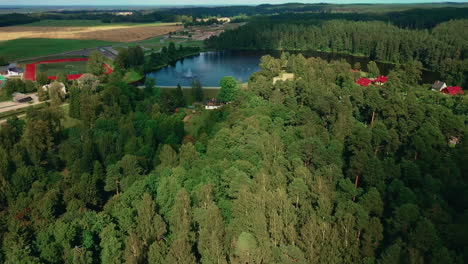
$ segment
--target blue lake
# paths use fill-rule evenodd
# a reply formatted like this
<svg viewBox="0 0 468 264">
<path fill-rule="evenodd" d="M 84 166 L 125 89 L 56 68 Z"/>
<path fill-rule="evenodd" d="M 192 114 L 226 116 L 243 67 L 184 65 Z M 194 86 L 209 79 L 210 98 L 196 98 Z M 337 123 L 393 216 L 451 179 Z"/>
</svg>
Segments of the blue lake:
<svg viewBox="0 0 468 264">
<path fill-rule="evenodd" d="M 173 64 L 146 75 L 155 79 L 157 86 L 175 86 L 179 84 L 182 86 L 191 86 L 192 81 L 195 77 L 199 79 L 203 87 L 215 87 L 219 86 L 219 81 L 222 77 L 231 76 L 241 82 L 246 82 L 252 73 L 260 70 L 259 63 L 261 57 L 268 54 L 275 57 L 279 57 L 282 52 L 274 51 L 218 51 L 214 52 L 203 52 L 198 55 L 182 59 Z M 352 65 L 359 61 L 364 71 L 370 59 L 365 57 L 359 57 L 350 55 L 315 51 L 302 51 L 301 53 L 306 57 L 319 57 L 328 61 L 344 59 Z M 439 74 L 432 72 L 422 70 L 422 81 L 425 83 L 432 83 L 439 78 Z M 377 62 L 382 74 L 386 75 L 394 66 L 393 64 L 381 63 Z"/>
<path fill-rule="evenodd" d="M 259 52 L 235 51 L 222 51 L 220 52 L 203 52 L 198 55 L 180 60 L 173 64 L 151 73 L 147 74 L 147 77 L 151 77 L 155 79 L 158 86 L 174 86 L 178 84 L 185 86 L 191 86 L 192 78 L 198 78 L 204 87 L 215 87 L 219 86 L 219 80 L 225 76 L 233 76 L 237 81 L 246 82 L 252 73 L 256 72 L 260 69 L 259 64 L 260 58 L 267 53 Z"/>
</svg>

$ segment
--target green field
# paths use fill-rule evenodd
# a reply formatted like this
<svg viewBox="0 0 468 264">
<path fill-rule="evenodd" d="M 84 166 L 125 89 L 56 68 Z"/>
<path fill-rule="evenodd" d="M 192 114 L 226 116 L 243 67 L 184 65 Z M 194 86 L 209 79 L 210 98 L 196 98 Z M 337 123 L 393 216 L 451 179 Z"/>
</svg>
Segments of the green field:
<svg viewBox="0 0 468 264">
<path fill-rule="evenodd" d="M 124 82 L 131 83 L 141 80 L 144 77 L 134 70 L 131 70 L 127 72 L 126 73 L 123 79 Z"/>
<path fill-rule="evenodd" d="M 72 62 L 50 63 L 38 64 L 37 63 L 36 68 L 37 73 L 42 72 L 46 73 L 49 76 L 55 76 L 60 73 L 69 74 L 77 74 L 86 73 L 86 69 L 87 61 L 74 61 L 76 62 Z"/>
<path fill-rule="evenodd" d="M 0 57 L 4 57 L 7 60 L 17 60 L 25 58 L 30 58 L 43 56 L 88 48 L 95 48 L 95 47 L 112 45 L 114 43 L 110 42 L 97 40 L 84 40 L 62 39 L 46 39 L 38 38 L 36 39 L 18 39 L 6 41 L 0 41 Z"/>
</svg>

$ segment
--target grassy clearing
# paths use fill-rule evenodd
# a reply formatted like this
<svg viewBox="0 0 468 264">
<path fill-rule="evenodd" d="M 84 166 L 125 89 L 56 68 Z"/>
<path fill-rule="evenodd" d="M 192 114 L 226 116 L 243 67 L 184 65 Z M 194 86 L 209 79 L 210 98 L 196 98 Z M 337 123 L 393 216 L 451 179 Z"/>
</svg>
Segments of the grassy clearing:
<svg viewBox="0 0 468 264">
<path fill-rule="evenodd" d="M 148 44 L 157 43 L 161 43 L 161 40 L 165 37 L 163 36 L 160 36 L 156 37 L 140 41 L 134 43 L 139 44 Z"/>
<path fill-rule="evenodd" d="M 3 57 L 8 60 L 16 60 L 24 58 L 29 58 L 43 56 L 77 50 L 88 48 L 95 48 L 95 47 L 112 45 L 112 42 L 96 40 L 84 40 L 62 39 L 45 39 L 40 38 L 36 39 L 18 39 L 0 42 L 0 57 Z"/>
<path fill-rule="evenodd" d="M 67 75 L 70 74 L 76 74 L 87 73 L 86 69 L 87 61 L 74 61 L 76 62 L 72 62 L 50 63 L 38 64 L 37 63 L 36 68 L 37 73 L 42 72 L 46 73 L 49 76 L 55 76 L 59 74 L 59 73 L 63 73 Z"/>
<path fill-rule="evenodd" d="M 60 107 L 63 109 L 64 113 L 64 117 L 61 121 L 64 128 L 70 128 L 80 124 L 81 121 L 77 119 L 71 118 L 69 115 L 69 104 L 65 104 Z"/>
<path fill-rule="evenodd" d="M 127 83 L 132 83 L 140 80 L 144 77 L 141 74 L 134 70 L 129 70 L 125 75 L 123 79 L 123 81 Z"/>
<path fill-rule="evenodd" d="M 32 107 L 32 108 L 39 109 L 44 107 L 47 105 L 44 103 L 40 103 L 42 104 L 31 105 L 30 107 L 26 107 L 18 109 L 0 113 L 0 120 L 2 120 L 6 119 L 10 117 L 21 115 L 26 113 L 28 109 Z"/>
</svg>

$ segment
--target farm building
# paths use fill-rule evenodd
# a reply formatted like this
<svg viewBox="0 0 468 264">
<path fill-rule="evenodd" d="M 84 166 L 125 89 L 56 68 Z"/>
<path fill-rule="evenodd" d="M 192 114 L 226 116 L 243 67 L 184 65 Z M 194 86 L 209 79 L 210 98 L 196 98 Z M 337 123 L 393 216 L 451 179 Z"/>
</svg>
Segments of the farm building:
<svg viewBox="0 0 468 264">
<path fill-rule="evenodd" d="M 282 73 L 278 76 L 273 78 L 273 84 L 274 84 L 279 81 L 280 81 L 294 80 L 295 75 L 292 73 Z"/>
<path fill-rule="evenodd" d="M 445 94 L 456 95 L 463 95 L 464 93 L 460 86 L 451 86 L 442 89 L 441 92 Z"/>
<path fill-rule="evenodd" d="M 31 95 L 28 95 L 20 93 L 13 93 L 13 101 L 17 103 L 24 103 L 33 101 L 33 97 L 32 99 Z"/>
<path fill-rule="evenodd" d="M 441 91 L 447 87 L 446 83 L 441 81 L 437 81 L 431 86 L 432 90 L 437 91 Z"/>
</svg>

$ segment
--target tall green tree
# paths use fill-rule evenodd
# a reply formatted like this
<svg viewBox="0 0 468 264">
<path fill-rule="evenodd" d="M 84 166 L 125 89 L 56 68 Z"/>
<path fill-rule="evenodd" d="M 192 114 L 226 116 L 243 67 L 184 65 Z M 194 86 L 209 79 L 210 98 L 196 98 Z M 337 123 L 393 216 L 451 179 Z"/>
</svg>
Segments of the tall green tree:
<svg viewBox="0 0 468 264">
<path fill-rule="evenodd" d="M 225 77 L 223 77 L 220 81 L 220 87 L 221 87 L 220 91 L 218 95 L 218 99 L 223 102 L 229 102 L 233 100 L 235 98 L 239 91 L 239 87 L 237 82 L 233 77 L 229 76 Z"/>
<path fill-rule="evenodd" d="M 87 70 L 88 72 L 97 76 L 103 75 L 106 71 L 104 67 L 105 61 L 105 57 L 101 52 L 97 51 L 94 51 L 90 53 L 89 59 L 87 62 Z"/>
<path fill-rule="evenodd" d="M 367 69 L 370 76 L 370 77 L 375 78 L 379 76 L 380 74 L 380 70 L 375 61 L 370 61 L 367 65 Z"/>
<path fill-rule="evenodd" d="M 197 78 L 192 81 L 192 96 L 194 101 L 197 102 L 202 102 L 204 98 L 204 94 L 202 86 L 200 80 Z"/>
</svg>

